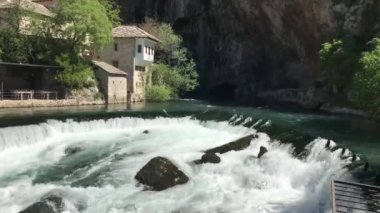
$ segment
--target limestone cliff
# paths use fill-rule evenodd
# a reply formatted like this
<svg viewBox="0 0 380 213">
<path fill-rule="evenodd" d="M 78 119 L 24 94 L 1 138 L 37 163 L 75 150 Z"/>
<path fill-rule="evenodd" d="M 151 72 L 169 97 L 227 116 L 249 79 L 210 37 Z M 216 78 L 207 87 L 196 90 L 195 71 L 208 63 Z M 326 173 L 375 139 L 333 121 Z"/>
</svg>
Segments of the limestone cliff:
<svg viewBox="0 0 380 213">
<path fill-rule="evenodd" d="M 201 72 L 201 83 L 203 91 L 211 91 L 221 89 L 231 90 L 238 95 L 238 99 L 250 102 L 254 99 L 257 91 L 290 88 L 312 88 L 320 70 L 318 58 L 318 53 L 321 43 L 344 33 L 351 33 L 359 37 L 372 36 L 380 30 L 380 0 L 229 0 L 119 0 L 123 18 L 128 23 L 141 22 L 146 16 L 162 21 L 172 23 L 176 31 L 182 35 L 187 46 L 191 51 Z"/>
</svg>

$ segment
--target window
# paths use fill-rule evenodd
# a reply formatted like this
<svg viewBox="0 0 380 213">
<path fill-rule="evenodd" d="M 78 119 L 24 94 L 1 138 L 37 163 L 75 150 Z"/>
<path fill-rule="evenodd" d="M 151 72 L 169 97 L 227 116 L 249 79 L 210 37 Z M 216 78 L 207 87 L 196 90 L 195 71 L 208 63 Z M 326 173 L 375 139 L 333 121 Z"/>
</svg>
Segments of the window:
<svg viewBox="0 0 380 213">
<path fill-rule="evenodd" d="M 148 54 L 148 47 L 145 46 L 145 53 Z"/>
<path fill-rule="evenodd" d="M 142 51 L 142 45 L 138 45 L 137 50 L 138 53 L 141 53 Z"/>
<path fill-rule="evenodd" d="M 117 68 L 119 67 L 119 62 L 117 60 L 113 60 L 115 61 L 112 61 L 112 65 Z"/>
<path fill-rule="evenodd" d="M 137 71 L 141 71 L 144 72 L 145 71 L 145 67 L 143 66 L 135 66 L 135 70 Z"/>
<path fill-rule="evenodd" d="M 114 51 L 118 51 L 118 44 L 116 43 L 114 43 Z"/>
</svg>

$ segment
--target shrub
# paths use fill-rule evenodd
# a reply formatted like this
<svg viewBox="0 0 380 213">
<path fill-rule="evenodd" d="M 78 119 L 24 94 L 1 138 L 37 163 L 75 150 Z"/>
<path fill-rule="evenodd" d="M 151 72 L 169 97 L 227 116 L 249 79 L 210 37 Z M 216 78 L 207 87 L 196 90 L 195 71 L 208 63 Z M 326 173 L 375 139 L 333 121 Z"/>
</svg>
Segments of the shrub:
<svg viewBox="0 0 380 213">
<path fill-rule="evenodd" d="M 331 42 L 327 42 L 322 44 L 322 48 L 319 53 L 322 66 L 326 69 L 325 77 L 328 79 L 329 84 L 332 88 L 335 93 L 342 93 L 344 89 L 345 89 L 351 85 L 353 76 L 355 72 L 358 68 L 358 61 L 360 57 L 360 50 L 359 46 L 355 40 L 351 38 L 346 38 L 344 39 L 335 39 Z"/>
<path fill-rule="evenodd" d="M 354 78 L 353 89 L 353 99 L 356 105 L 366 110 L 375 114 L 380 113 L 380 38 L 376 38 L 371 42 L 375 45 L 372 51 L 364 52 L 359 62 L 360 62 L 361 68 L 359 72 L 357 72 Z"/>
<path fill-rule="evenodd" d="M 73 56 L 63 55 L 58 57 L 56 61 L 58 65 L 62 67 L 63 71 L 59 72 L 56 77 L 59 82 L 68 87 L 72 89 L 80 89 L 93 86 L 96 84 L 94 72 L 91 66 L 88 62 L 83 59 L 77 56 Z"/>
<path fill-rule="evenodd" d="M 160 87 L 162 93 L 165 94 L 165 100 L 166 99 L 175 98 L 186 92 L 193 90 L 198 86 L 198 75 L 194 61 L 189 57 L 188 50 L 182 46 L 182 38 L 176 34 L 169 24 L 165 24 L 159 25 L 155 24 L 150 27 L 160 27 L 156 30 L 159 34 L 161 41 L 159 45 L 159 53 L 157 59 L 158 63 L 154 64 L 149 67 L 149 71 L 147 79 L 147 90 Z M 147 91 L 147 94 L 151 93 L 153 91 Z M 167 95 L 170 98 L 166 98 Z"/>
<path fill-rule="evenodd" d="M 100 92 L 97 92 L 94 96 L 94 100 L 104 100 L 104 94 Z"/>
<path fill-rule="evenodd" d="M 165 101 L 170 100 L 172 95 L 172 91 L 167 86 L 163 85 L 148 85 L 146 89 L 146 99 L 150 101 L 157 101 L 157 102 L 161 101 Z"/>
</svg>

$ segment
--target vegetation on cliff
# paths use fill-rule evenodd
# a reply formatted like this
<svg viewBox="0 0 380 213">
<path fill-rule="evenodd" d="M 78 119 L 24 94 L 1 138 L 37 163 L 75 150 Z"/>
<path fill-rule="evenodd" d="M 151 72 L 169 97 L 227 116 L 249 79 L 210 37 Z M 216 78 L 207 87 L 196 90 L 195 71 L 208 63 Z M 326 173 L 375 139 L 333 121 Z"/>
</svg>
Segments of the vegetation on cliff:
<svg viewBox="0 0 380 213">
<path fill-rule="evenodd" d="M 344 93 L 347 88 L 351 85 L 352 81 L 352 77 L 357 69 L 359 64 L 358 61 L 360 57 L 360 48 L 356 41 L 352 38 L 346 38 L 344 39 L 335 39 L 331 42 L 327 42 L 322 44 L 322 48 L 320 51 L 320 56 L 321 62 L 323 66 L 327 71 L 325 74 L 328 80 L 328 85 L 335 95 Z"/>
<path fill-rule="evenodd" d="M 353 99 L 356 104 L 360 107 L 374 114 L 379 115 L 380 111 L 380 38 L 376 38 L 371 42 L 373 46 L 372 50 L 364 52 L 359 62 L 360 64 L 360 70 L 356 73 L 354 77 L 353 92 Z"/>
<path fill-rule="evenodd" d="M 328 71 L 328 84 L 335 95 L 346 95 L 348 100 L 355 106 L 360 108 L 372 114 L 378 115 L 380 112 L 380 38 L 375 38 L 364 46 L 352 39 L 336 39 L 331 42 L 324 43 L 320 52 L 320 57 L 322 64 Z"/>
<path fill-rule="evenodd" d="M 188 50 L 183 46 L 181 37 L 177 35 L 169 24 L 162 24 L 158 26 L 159 37 L 161 41 L 158 48 L 156 63 L 149 67 L 147 87 L 147 100 L 156 101 L 163 101 L 178 97 L 183 93 L 193 90 L 198 86 L 198 75 L 194 61 L 189 56 Z"/>
</svg>

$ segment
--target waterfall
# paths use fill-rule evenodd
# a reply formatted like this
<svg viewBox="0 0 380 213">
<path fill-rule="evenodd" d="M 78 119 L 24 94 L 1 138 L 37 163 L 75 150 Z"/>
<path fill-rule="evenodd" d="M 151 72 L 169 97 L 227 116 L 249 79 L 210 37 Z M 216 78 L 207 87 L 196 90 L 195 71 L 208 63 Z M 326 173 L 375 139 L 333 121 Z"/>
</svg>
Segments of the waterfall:
<svg viewBox="0 0 380 213">
<path fill-rule="evenodd" d="M 200 121 L 189 117 L 144 119 L 140 118 L 121 117 L 112 119 L 77 122 L 72 120 L 64 121 L 50 121 L 36 125 L 2 128 L 0 132 L 0 212 L 16 213 L 35 202 L 46 193 L 57 190 L 65 196 L 65 200 L 74 209 L 67 212 L 75 212 L 75 203 L 85 203 L 85 207 L 81 212 L 95 213 L 112 212 L 180 212 L 188 213 L 203 212 L 274 212 L 318 213 L 330 211 L 330 184 L 332 179 L 348 180 L 352 178 L 345 166 L 350 163 L 350 159 L 342 160 L 339 152 L 332 152 L 325 148 L 327 140 L 319 137 L 308 144 L 302 157 L 295 157 L 293 145 L 274 141 L 265 133 L 257 133 L 255 129 L 242 126 L 253 121 L 249 119 L 235 118 L 244 121 L 235 126 L 227 121 L 220 122 L 212 121 Z M 191 178 L 188 183 L 159 192 L 145 191 L 134 179 L 134 175 L 152 158 L 158 156 L 167 157 Z M 247 149 L 240 151 L 233 151 L 220 155 L 222 163 L 197 165 L 190 163 L 203 155 L 202 151 L 225 144 L 248 134 L 259 134 Z M 64 148 L 78 143 L 84 150 L 72 158 L 64 156 Z M 269 150 L 261 159 L 256 158 L 261 145 Z M 48 172 L 58 168 L 62 170 L 62 178 L 57 178 L 57 173 L 50 177 Z M 117 161 L 113 160 L 116 154 L 126 154 L 126 158 Z M 40 176 L 44 177 L 45 182 L 33 183 Z M 86 180 L 89 186 L 77 185 Z M 90 164 L 76 163 L 87 159 Z M 149 130 L 149 134 L 141 134 L 145 130 Z M 62 168 L 69 168 L 68 173 Z M 129 153 L 140 153 L 135 156 Z"/>
</svg>

